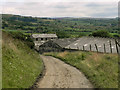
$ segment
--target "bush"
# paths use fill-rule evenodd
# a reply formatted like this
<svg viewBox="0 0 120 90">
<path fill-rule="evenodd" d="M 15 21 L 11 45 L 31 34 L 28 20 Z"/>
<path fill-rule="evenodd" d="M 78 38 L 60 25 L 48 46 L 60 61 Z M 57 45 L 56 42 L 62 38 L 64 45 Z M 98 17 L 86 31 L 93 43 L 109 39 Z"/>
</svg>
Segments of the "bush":
<svg viewBox="0 0 120 90">
<path fill-rule="evenodd" d="M 120 35 L 117 34 L 112 36 L 114 36 L 114 38 L 120 38 Z"/>
<path fill-rule="evenodd" d="M 59 39 L 60 38 L 69 38 L 70 37 L 69 34 L 61 31 L 57 32 L 56 33 Z"/>
<path fill-rule="evenodd" d="M 101 31 L 97 31 L 92 33 L 91 36 L 98 37 L 111 37 L 110 33 L 107 31 L 103 31 L 102 29 Z"/>
</svg>

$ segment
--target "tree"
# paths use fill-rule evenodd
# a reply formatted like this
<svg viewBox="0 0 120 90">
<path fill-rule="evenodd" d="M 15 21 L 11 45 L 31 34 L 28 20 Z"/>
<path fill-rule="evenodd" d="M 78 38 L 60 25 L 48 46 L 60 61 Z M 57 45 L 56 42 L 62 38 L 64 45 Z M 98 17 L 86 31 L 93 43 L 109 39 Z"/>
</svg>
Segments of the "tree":
<svg viewBox="0 0 120 90">
<path fill-rule="evenodd" d="M 95 37 L 111 37 L 109 32 L 108 31 L 100 30 L 102 31 L 97 31 L 92 33 L 91 35 Z"/>
<path fill-rule="evenodd" d="M 59 31 L 57 32 L 56 33 L 59 38 L 69 38 L 69 35 L 66 33 L 61 31 Z"/>
</svg>

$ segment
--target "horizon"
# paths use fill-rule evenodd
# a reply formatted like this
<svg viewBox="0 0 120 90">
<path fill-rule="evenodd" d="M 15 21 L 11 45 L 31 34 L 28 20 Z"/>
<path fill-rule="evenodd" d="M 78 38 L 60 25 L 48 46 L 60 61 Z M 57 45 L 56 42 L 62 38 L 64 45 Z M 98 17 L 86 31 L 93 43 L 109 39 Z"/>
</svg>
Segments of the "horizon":
<svg viewBox="0 0 120 90">
<path fill-rule="evenodd" d="M 110 17 L 112 18 L 108 17 L 102 17 L 104 18 L 95 17 L 77 17 L 67 16 L 63 17 L 65 16 L 61 17 L 58 16 L 54 17 L 46 17 L 42 16 L 44 17 L 37 16 L 39 17 L 29 15 L 25 15 L 15 14 L 3 14 L 5 13 L 1 14 L 0 15 L 8 15 L 19 16 L 26 17 L 39 18 L 54 18 L 52 19 L 57 18 L 77 18 L 75 19 L 79 18 L 88 19 L 86 18 L 91 19 L 113 19 L 118 18 L 118 16 L 116 17 Z"/>
</svg>

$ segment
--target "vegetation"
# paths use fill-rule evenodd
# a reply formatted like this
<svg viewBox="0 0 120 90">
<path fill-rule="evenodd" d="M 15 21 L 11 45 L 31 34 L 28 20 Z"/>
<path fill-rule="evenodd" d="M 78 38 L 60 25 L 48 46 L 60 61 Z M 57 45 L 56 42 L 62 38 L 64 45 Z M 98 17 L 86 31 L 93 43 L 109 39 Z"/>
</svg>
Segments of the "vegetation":
<svg viewBox="0 0 120 90">
<path fill-rule="evenodd" d="M 32 49 L 34 48 L 34 43 L 30 36 L 31 35 L 26 35 L 21 32 L 8 32 L 14 39 L 18 39 L 22 41 Z"/>
<path fill-rule="evenodd" d="M 107 31 L 95 31 L 97 32 L 93 32 L 91 35 L 91 36 L 98 37 L 113 37 L 109 35 L 111 34 Z"/>
<path fill-rule="evenodd" d="M 36 79 L 39 75 L 41 72 L 43 68 L 43 64 L 41 59 L 38 53 L 30 48 L 26 43 L 28 43 L 29 40 L 28 39 L 24 39 L 22 34 L 17 33 L 13 33 L 3 32 L 2 45 L 2 79 L 3 79 L 2 83 L 2 87 L 5 88 L 28 88 L 33 85 Z"/>
<path fill-rule="evenodd" d="M 60 59 L 65 62 L 73 66 L 74 66 L 84 73 L 88 79 L 92 82 L 95 87 L 100 88 L 118 88 L 118 55 L 116 54 L 106 54 L 90 52 L 84 52 L 78 51 L 76 52 L 69 52 L 53 53 L 45 53 L 45 55 L 50 55 Z"/>
<path fill-rule="evenodd" d="M 76 37 L 87 36 L 92 34 L 92 32 L 99 31 L 106 31 L 111 34 L 110 36 L 114 37 L 113 34 L 118 34 L 117 36 L 115 35 L 115 37 L 120 37 L 119 35 L 120 33 L 118 27 L 118 18 L 111 18 L 107 19 L 103 18 L 104 19 L 92 18 L 60 18 L 45 18 L 29 17 L 22 16 L 16 15 L 4 14 L 2 15 L 3 23 L 2 27 L 4 30 L 15 31 L 19 31 L 28 34 L 32 32 L 35 33 L 56 33 L 59 37 L 60 38 Z"/>
</svg>

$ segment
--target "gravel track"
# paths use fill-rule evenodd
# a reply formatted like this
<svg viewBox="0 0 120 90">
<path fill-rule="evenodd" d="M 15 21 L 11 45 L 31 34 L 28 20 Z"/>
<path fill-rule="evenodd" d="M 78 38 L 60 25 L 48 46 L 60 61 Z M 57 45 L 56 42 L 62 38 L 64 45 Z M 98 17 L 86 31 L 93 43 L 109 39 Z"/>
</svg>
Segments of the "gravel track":
<svg viewBox="0 0 120 90">
<path fill-rule="evenodd" d="M 42 56 L 41 54 L 41 58 L 42 58 L 45 65 L 45 69 L 46 69 L 44 77 L 37 83 L 38 88 L 93 88 L 92 84 L 89 81 L 80 71 L 73 67 L 67 64 L 60 60 L 50 56 Z"/>
</svg>

